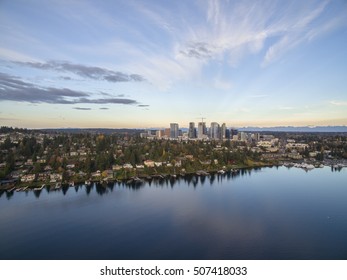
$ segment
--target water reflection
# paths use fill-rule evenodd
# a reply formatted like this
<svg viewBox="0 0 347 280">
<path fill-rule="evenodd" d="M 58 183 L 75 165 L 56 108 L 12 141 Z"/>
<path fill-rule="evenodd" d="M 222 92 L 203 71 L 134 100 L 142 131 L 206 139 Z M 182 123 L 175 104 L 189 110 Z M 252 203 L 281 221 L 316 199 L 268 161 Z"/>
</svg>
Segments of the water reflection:
<svg viewBox="0 0 347 280">
<path fill-rule="evenodd" d="M 12 198 L 11 197 L 15 194 L 14 193 L 13 189 L 12 191 L 6 191 L 6 197 L 8 200 Z"/>
<path fill-rule="evenodd" d="M 346 235 L 340 234 L 347 231 L 346 203 L 347 188 L 344 188 L 345 174 L 330 174 L 330 168 L 320 169 L 307 173 L 298 169 L 274 168 L 261 171 L 262 169 L 209 174 L 204 176 L 194 174 L 183 176 L 133 180 L 111 183 L 97 183 L 66 186 L 57 189 L 47 186 L 41 190 L 16 193 L 12 201 L 0 201 L 0 259 L 17 258 L 42 259 L 241 259 L 345 259 L 347 250 Z M 8 196 L 13 196 L 15 192 L 2 190 L 0 195 L 3 200 Z M 213 188 L 202 186 L 213 182 Z"/>
<path fill-rule="evenodd" d="M 47 194 L 54 192 L 60 192 L 65 196 L 66 196 L 70 188 L 75 190 L 75 193 L 84 190 L 88 197 L 93 189 L 95 189 L 97 194 L 101 196 L 108 193 L 109 191 L 113 191 L 114 187 L 121 186 L 136 191 L 140 191 L 144 186 L 167 187 L 174 188 L 177 184 L 184 183 L 188 186 L 192 185 L 195 189 L 199 185 L 204 186 L 207 182 L 212 186 L 216 181 L 221 183 L 225 180 L 234 180 L 239 177 L 250 176 L 254 173 L 261 172 L 263 168 L 259 167 L 254 168 L 235 169 L 221 173 L 217 173 L 191 174 L 172 176 L 161 176 L 159 175 L 152 177 L 132 179 L 126 181 L 106 182 L 101 183 L 97 182 L 89 184 L 75 184 L 74 186 L 64 185 L 58 188 L 49 185 L 44 187 L 40 190 L 39 189 L 32 191 L 37 199 L 42 195 L 42 190 L 46 190 Z M 0 199 L 4 196 L 8 199 L 10 199 L 14 196 L 15 190 L 2 190 L 0 192 Z M 340 172 L 343 168 L 330 167 L 331 172 Z M 286 169 L 292 169 L 289 165 Z M 273 167 L 265 167 L 269 169 Z M 277 170 L 280 167 L 276 166 Z M 24 192 L 30 191 L 29 189 Z"/>
<path fill-rule="evenodd" d="M 33 191 L 36 198 L 39 198 L 41 193 L 41 190 L 35 190 Z"/>
<path fill-rule="evenodd" d="M 75 194 L 82 190 L 89 196 L 92 190 L 95 188 L 97 194 L 102 195 L 107 194 L 109 190 L 112 192 L 115 186 L 122 186 L 137 191 L 141 189 L 145 186 L 165 187 L 166 186 L 173 188 L 180 182 L 185 183 L 189 186 L 192 185 L 195 189 L 199 183 L 203 186 L 208 180 L 209 184 L 213 184 L 217 178 L 218 182 L 224 180 L 235 179 L 240 176 L 250 175 L 251 173 L 261 169 L 260 167 L 256 169 L 250 169 L 244 170 L 244 169 L 228 171 L 223 174 L 211 173 L 207 173 L 203 175 L 191 174 L 172 176 L 158 176 L 139 179 L 132 179 L 125 181 L 121 181 L 104 183 L 97 182 L 90 184 L 75 184 L 74 186 L 64 185 L 58 188 L 54 186 L 46 186 L 41 189 L 37 189 L 32 191 L 37 199 L 39 199 L 44 189 L 48 195 L 50 192 L 60 192 L 65 196 L 66 196 L 70 188 L 75 190 Z M 4 190 L 0 190 L 0 199 L 4 194 L 8 200 L 14 195 L 15 190 L 8 191 Z"/>
</svg>

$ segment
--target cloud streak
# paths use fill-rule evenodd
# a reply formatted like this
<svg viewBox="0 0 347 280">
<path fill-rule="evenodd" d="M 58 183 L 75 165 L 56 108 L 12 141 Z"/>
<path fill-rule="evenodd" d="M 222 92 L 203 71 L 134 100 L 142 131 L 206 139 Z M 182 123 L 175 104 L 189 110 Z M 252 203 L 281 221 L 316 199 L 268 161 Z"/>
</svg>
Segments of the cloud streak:
<svg viewBox="0 0 347 280">
<path fill-rule="evenodd" d="M 17 77 L 11 76 L 0 72 L 0 101 L 11 101 L 35 103 L 65 104 L 77 104 L 81 103 L 90 104 L 115 104 L 136 105 L 139 103 L 135 100 L 126 98 L 91 98 L 91 93 L 73 90 L 65 88 L 60 89 L 52 87 L 41 87 L 21 80 Z"/>
<path fill-rule="evenodd" d="M 347 106 L 347 101 L 338 101 L 332 100 L 334 101 L 330 101 L 330 105 L 331 104 L 335 106 Z"/>
<path fill-rule="evenodd" d="M 330 1 L 309 1 L 303 5 L 301 1 L 293 1 L 286 3 L 279 1 L 224 1 L 213 0 L 192 2 L 184 7 L 179 3 L 173 7 L 181 12 L 179 17 L 172 17 L 167 9 L 160 9 L 155 5 L 147 4 L 144 13 L 140 4 L 144 23 L 148 22 L 150 27 L 162 35 L 163 40 L 154 46 L 152 41 L 142 37 L 140 46 L 131 44 L 124 48 L 129 42 L 125 39 L 121 47 L 116 48 L 117 52 L 130 55 L 140 62 L 133 69 L 145 74 L 149 81 L 157 86 L 162 90 L 168 90 L 175 82 L 190 80 L 204 79 L 205 70 L 208 71 L 211 65 L 227 71 L 227 67 L 237 68 L 245 57 L 259 55 L 259 65 L 265 67 L 277 61 L 291 50 L 318 37 L 330 32 L 346 23 L 346 18 L 342 8 L 332 17 L 330 13 L 339 6 Z M 210 74 L 208 82 L 213 84 L 217 77 Z M 196 13 L 190 13 L 193 9 Z M 133 31 L 131 25 L 129 30 Z M 231 83 L 234 83 L 231 77 Z"/>
<path fill-rule="evenodd" d="M 129 82 L 133 81 L 137 82 L 141 82 L 145 80 L 141 75 L 137 74 L 128 74 L 121 72 L 117 71 L 117 72 L 107 69 L 99 67 L 82 65 L 83 64 L 76 64 L 66 61 L 50 61 L 42 63 L 43 62 L 24 62 L 14 61 L 14 63 L 24 66 L 42 70 L 50 70 L 60 72 L 68 73 L 72 73 L 81 77 L 96 80 L 104 80 L 110 82 Z"/>
<path fill-rule="evenodd" d="M 289 5 L 274 1 L 244 1 L 228 2 L 215 0 L 211 0 L 202 6 L 202 10 L 206 10 L 206 22 L 202 27 L 193 25 L 192 32 L 182 35 L 183 39 L 180 43 L 180 48 L 179 53 L 191 58 L 206 60 L 207 59 L 220 59 L 227 58 L 232 65 L 236 64 L 246 55 L 253 53 L 258 53 L 265 48 L 265 52 L 262 65 L 265 66 L 275 61 L 289 50 L 304 42 L 311 40 L 321 33 L 330 31 L 337 27 L 342 25 L 345 20 L 340 19 L 346 16 L 341 12 L 333 18 L 329 18 L 325 17 L 325 12 L 331 1 L 316 2 L 312 1 L 303 6 L 300 1 L 292 3 Z"/>
<path fill-rule="evenodd" d="M 192 58 L 203 59 L 207 59 L 212 58 L 214 52 L 214 48 L 210 45 L 208 43 L 202 42 L 192 42 L 187 45 L 186 49 L 180 51 L 180 53 L 188 57 Z"/>
<path fill-rule="evenodd" d="M 85 111 L 90 110 L 91 110 L 91 108 L 85 107 L 73 107 L 73 109 L 78 110 L 87 110 Z"/>
</svg>

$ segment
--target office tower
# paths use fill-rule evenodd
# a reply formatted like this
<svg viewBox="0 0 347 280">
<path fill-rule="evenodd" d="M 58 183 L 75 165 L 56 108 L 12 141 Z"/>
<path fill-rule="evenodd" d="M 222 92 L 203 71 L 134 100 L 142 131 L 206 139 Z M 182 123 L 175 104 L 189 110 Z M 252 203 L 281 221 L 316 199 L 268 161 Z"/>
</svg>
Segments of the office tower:
<svg viewBox="0 0 347 280">
<path fill-rule="evenodd" d="M 177 123 L 170 123 L 170 138 L 177 139 L 179 135 L 179 127 Z"/>
<path fill-rule="evenodd" d="M 164 130 L 157 130 L 156 133 L 156 137 L 158 138 L 162 138 L 164 135 Z"/>
<path fill-rule="evenodd" d="M 220 129 L 220 139 L 222 140 L 226 139 L 226 127 L 225 123 L 223 123 Z"/>
<path fill-rule="evenodd" d="M 198 138 L 200 139 L 204 138 L 207 132 L 206 123 L 204 122 L 199 122 L 198 125 Z"/>
<path fill-rule="evenodd" d="M 194 122 L 190 122 L 189 125 L 188 133 L 188 137 L 192 139 L 195 138 L 196 138 L 196 133 L 195 124 Z"/>
<path fill-rule="evenodd" d="M 226 129 L 225 138 L 227 139 L 231 139 L 231 134 L 229 129 Z"/>
<path fill-rule="evenodd" d="M 164 137 L 165 135 L 168 139 L 170 136 L 170 128 L 165 128 L 164 133 Z"/>
<path fill-rule="evenodd" d="M 218 123 L 216 122 L 212 122 L 210 128 L 210 138 L 213 139 L 220 139 L 220 127 Z"/>
</svg>

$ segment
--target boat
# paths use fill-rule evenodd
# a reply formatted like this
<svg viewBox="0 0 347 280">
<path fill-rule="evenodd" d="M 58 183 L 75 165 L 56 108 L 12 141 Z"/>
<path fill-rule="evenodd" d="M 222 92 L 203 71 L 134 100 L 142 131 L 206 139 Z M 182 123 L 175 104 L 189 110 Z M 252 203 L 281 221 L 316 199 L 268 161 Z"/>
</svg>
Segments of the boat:
<svg viewBox="0 0 347 280">
<path fill-rule="evenodd" d="M 205 171 L 201 170 L 200 170 L 196 172 L 196 175 L 201 176 L 205 176 L 209 175 L 209 173 Z"/>
<path fill-rule="evenodd" d="M 45 186 L 45 185 L 44 183 L 41 187 L 37 187 L 32 190 L 36 191 L 41 191 Z"/>
<path fill-rule="evenodd" d="M 307 170 L 311 170 L 315 168 L 314 165 L 310 164 L 302 164 L 301 168 L 302 166 L 302 168 Z"/>
</svg>

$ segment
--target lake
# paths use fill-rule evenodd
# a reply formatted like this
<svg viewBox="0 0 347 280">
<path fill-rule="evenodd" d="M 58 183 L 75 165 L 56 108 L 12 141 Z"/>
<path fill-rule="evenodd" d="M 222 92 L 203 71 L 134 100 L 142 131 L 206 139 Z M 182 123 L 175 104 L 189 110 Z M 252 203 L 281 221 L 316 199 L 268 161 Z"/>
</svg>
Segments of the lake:
<svg viewBox="0 0 347 280">
<path fill-rule="evenodd" d="M 236 175 L 231 173 L 210 175 L 205 177 L 189 176 L 183 178 L 156 180 L 136 185 L 117 183 L 106 186 L 78 186 L 52 191 L 46 190 L 25 192 L 1 193 L 0 202 L 0 259 L 272 259 L 347 259 L 347 168 L 335 171 L 328 167 L 306 171 L 298 168 L 275 167 L 249 170 L 244 170 Z"/>
</svg>

